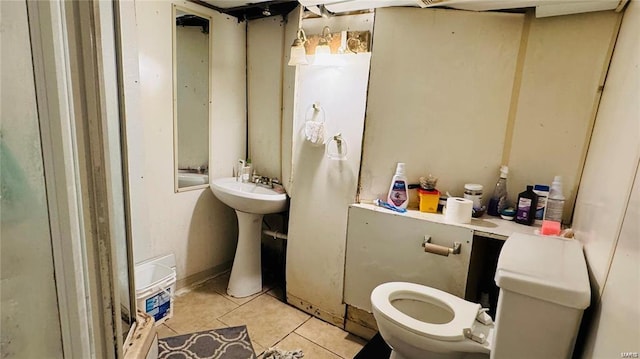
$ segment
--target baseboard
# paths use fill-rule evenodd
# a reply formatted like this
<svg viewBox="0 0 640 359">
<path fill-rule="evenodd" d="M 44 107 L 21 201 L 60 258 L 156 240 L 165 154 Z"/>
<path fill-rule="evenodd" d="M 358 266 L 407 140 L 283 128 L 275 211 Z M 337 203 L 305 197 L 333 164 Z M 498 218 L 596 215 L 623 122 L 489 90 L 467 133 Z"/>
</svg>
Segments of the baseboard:
<svg viewBox="0 0 640 359">
<path fill-rule="evenodd" d="M 344 330 L 354 335 L 366 340 L 370 340 L 374 337 L 377 332 L 376 331 L 361 325 L 346 318 L 345 322 L 345 326 Z"/>
<path fill-rule="evenodd" d="M 347 305 L 346 311 L 345 330 L 348 332 L 366 339 L 371 339 L 378 330 L 376 321 L 373 314 L 351 305 Z"/>
<path fill-rule="evenodd" d="M 229 261 L 224 263 L 181 279 L 176 280 L 176 294 L 181 294 L 181 292 L 187 291 L 192 288 L 197 286 L 203 282 L 220 275 L 230 270 L 233 261 Z"/>
<path fill-rule="evenodd" d="M 286 299 L 287 303 L 297 308 L 322 320 L 340 328 L 344 329 L 344 317 L 336 315 L 320 308 L 314 305 L 287 292 L 286 295 Z"/>
</svg>

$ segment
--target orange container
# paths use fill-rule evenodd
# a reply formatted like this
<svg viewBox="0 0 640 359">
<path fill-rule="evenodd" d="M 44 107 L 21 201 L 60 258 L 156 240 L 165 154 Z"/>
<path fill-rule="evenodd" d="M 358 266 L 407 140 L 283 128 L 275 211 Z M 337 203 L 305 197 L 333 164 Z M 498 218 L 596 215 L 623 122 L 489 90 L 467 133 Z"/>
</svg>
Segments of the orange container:
<svg viewBox="0 0 640 359">
<path fill-rule="evenodd" d="M 421 212 L 437 213 L 438 204 L 440 196 L 440 192 L 437 190 L 430 190 L 418 189 L 419 199 L 419 208 Z"/>
</svg>

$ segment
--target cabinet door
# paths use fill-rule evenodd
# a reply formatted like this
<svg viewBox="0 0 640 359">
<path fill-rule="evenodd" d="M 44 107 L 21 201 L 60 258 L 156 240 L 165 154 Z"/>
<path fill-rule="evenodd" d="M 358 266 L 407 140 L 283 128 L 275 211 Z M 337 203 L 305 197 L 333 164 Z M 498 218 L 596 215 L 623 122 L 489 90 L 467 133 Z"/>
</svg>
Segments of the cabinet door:
<svg viewBox="0 0 640 359">
<path fill-rule="evenodd" d="M 370 294 L 377 285 L 392 281 L 404 281 L 422 284 L 448 292 L 464 299 L 469 263 L 472 245 L 473 233 L 471 229 L 449 225 L 429 222 L 424 220 L 355 207 L 350 207 L 348 220 L 344 299 L 347 304 L 371 312 Z M 462 243 L 460 254 L 445 256 L 425 252 L 422 245 L 425 236 L 430 236 L 432 244 L 453 247 L 455 241 Z"/>
</svg>

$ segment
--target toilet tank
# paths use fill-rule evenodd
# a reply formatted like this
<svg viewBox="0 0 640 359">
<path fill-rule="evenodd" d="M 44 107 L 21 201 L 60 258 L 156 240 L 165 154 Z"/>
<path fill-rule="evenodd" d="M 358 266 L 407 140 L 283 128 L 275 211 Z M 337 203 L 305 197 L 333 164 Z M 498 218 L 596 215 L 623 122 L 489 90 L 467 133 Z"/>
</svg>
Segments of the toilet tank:
<svg viewBox="0 0 640 359">
<path fill-rule="evenodd" d="M 576 240 L 521 234 L 514 234 L 506 240 L 499 257 L 495 278 L 496 284 L 500 288 L 491 354 L 491 359 L 516 358 L 571 358 L 583 312 L 590 304 L 590 288 L 586 264 L 580 242 Z"/>
</svg>

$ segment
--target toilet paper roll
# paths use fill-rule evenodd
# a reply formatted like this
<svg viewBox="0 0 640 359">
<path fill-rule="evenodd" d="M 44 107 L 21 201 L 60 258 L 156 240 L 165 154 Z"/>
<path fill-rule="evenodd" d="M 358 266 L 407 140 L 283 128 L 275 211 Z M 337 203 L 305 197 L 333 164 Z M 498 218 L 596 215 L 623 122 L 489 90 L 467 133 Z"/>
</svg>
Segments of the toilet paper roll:
<svg viewBox="0 0 640 359">
<path fill-rule="evenodd" d="M 424 246 L 424 251 L 444 256 L 449 256 L 450 252 L 449 253 L 449 248 L 439 245 L 437 245 L 429 243 L 425 243 Z"/>
<path fill-rule="evenodd" d="M 467 199 L 456 197 L 449 197 L 447 201 L 445 216 L 445 221 L 451 223 L 470 223 L 472 214 L 473 201 Z"/>
</svg>

